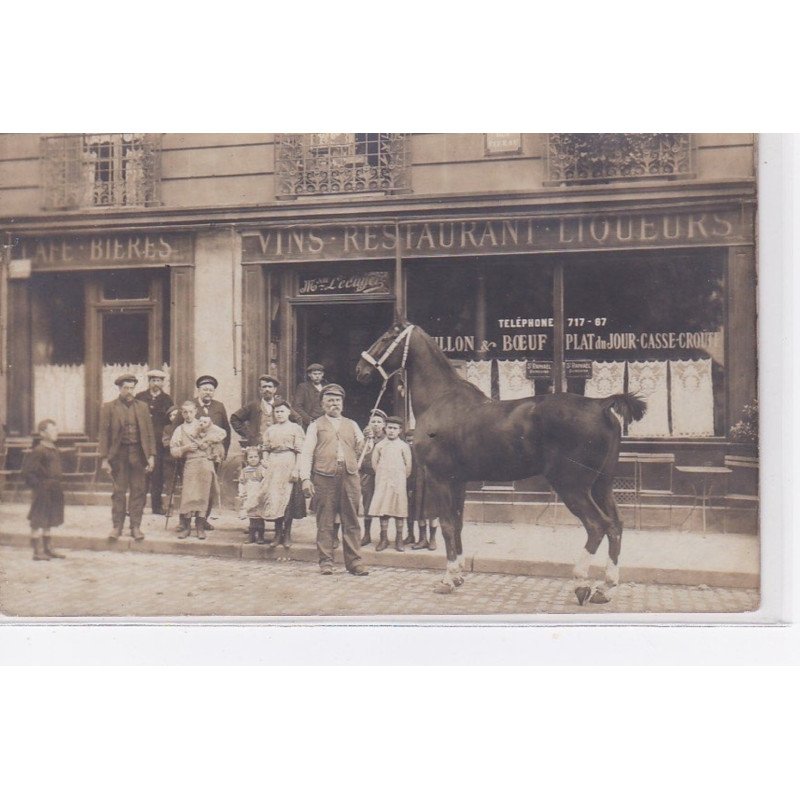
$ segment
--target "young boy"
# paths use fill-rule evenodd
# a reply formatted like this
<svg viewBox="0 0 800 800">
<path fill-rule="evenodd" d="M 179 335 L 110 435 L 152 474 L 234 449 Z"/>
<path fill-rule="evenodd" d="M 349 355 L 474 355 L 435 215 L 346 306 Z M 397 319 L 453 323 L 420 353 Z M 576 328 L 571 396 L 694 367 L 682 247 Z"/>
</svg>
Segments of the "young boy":
<svg viewBox="0 0 800 800">
<path fill-rule="evenodd" d="M 64 524 L 64 497 L 61 485 L 61 473 L 60 455 L 55 443 L 59 437 L 56 422 L 48 418 L 38 423 L 37 430 L 40 436 L 40 442 L 32 451 L 24 462 L 22 473 L 26 482 L 32 489 L 32 503 L 28 517 L 31 527 L 31 541 L 33 549 L 33 559 L 38 561 L 66 557 L 52 549 L 50 532 L 51 528 Z"/>
<path fill-rule="evenodd" d="M 240 503 L 240 515 L 249 518 L 248 542 L 264 544 L 265 523 L 260 513 L 260 491 L 263 479 L 266 477 L 267 471 L 261 463 L 261 454 L 259 448 L 254 446 L 246 448 L 246 463 L 239 477 L 239 488 L 238 495 Z"/>
<path fill-rule="evenodd" d="M 375 551 L 382 551 L 388 547 L 388 526 L 390 517 L 395 519 L 395 550 L 404 551 L 402 535 L 404 521 L 408 516 L 407 480 L 411 474 L 412 458 L 410 446 L 400 438 L 402 427 L 402 420 L 395 416 L 386 418 L 385 437 L 375 445 L 372 456 L 372 464 L 375 471 L 375 488 L 368 514 L 372 517 L 380 517 L 380 539 Z"/>
</svg>

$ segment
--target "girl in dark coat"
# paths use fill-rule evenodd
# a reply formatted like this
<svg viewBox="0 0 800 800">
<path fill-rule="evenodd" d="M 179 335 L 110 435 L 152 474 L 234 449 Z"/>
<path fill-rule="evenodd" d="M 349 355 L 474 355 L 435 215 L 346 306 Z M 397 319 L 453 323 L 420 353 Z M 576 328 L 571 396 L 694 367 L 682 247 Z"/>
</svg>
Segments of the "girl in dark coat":
<svg viewBox="0 0 800 800">
<path fill-rule="evenodd" d="M 31 539 L 34 560 L 49 560 L 53 558 L 64 558 L 63 554 L 58 553 L 52 549 L 50 533 L 51 528 L 61 525 L 64 520 L 64 497 L 61 485 L 61 471 L 60 455 L 55 443 L 58 437 L 57 425 L 53 420 L 47 419 L 40 422 L 37 428 L 41 441 L 26 458 L 22 471 L 25 481 L 32 489 L 32 503 L 28 517 L 31 527 Z"/>
</svg>

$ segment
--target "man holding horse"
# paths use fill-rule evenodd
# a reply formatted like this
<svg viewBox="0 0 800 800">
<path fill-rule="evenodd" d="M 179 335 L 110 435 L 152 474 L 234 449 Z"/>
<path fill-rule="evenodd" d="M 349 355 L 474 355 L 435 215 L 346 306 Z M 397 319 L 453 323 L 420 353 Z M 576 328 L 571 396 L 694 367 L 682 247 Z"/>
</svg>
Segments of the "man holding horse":
<svg viewBox="0 0 800 800">
<path fill-rule="evenodd" d="M 364 435 L 357 423 L 342 414 L 345 395 L 343 388 L 337 384 L 328 384 L 321 390 L 324 415 L 310 423 L 300 457 L 300 476 L 304 493 L 307 498 L 316 498 L 317 546 L 321 574 L 328 575 L 333 574 L 334 524 L 337 513 L 341 517 L 343 550 L 346 567 L 349 573 L 358 576 L 368 575 L 368 570 L 361 564 L 360 543 L 361 532 L 358 517 L 361 488 L 358 471 L 358 456 L 364 445 Z"/>
</svg>

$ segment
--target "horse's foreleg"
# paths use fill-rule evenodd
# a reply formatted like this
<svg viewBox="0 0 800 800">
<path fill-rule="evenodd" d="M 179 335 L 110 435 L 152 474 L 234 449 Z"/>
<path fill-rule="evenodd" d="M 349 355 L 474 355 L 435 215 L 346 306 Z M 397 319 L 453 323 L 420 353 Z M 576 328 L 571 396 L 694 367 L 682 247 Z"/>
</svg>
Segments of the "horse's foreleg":
<svg viewBox="0 0 800 800">
<path fill-rule="evenodd" d="M 595 591 L 591 600 L 596 603 L 608 601 L 613 598 L 619 583 L 620 570 L 619 565 L 623 526 L 613 493 L 613 479 L 604 475 L 597 480 L 592 488 L 592 495 L 597 505 L 610 518 L 610 523 L 606 531 L 608 542 L 608 551 L 603 588 Z"/>
<path fill-rule="evenodd" d="M 455 524 L 452 516 L 443 514 L 440 518 L 442 535 L 445 543 L 447 562 L 446 572 L 441 581 L 435 585 L 434 591 L 439 594 L 450 594 L 463 583 L 459 566 L 456 545 Z"/>
<path fill-rule="evenodd" d="M 466 570 L 465 561 L 463 550 L 462 538 L 463 522 L 466 485 L 460 485 L 457 490 L 455 500 L 456 504 L 455 529 L 455 542 L 459 572 L 459 577 L 460 581 L 457 585 L 463 584 L 464 580 L 463 574 Z"/>
</svg>

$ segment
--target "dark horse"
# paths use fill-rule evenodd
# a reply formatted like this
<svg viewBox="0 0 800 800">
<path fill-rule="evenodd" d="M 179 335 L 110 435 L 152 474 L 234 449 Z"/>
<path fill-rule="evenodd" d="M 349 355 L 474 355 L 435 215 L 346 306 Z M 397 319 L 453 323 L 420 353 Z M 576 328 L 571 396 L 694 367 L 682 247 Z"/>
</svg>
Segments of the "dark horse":
<svg viewBox="0 0 800 800">
<path fill-rule="evenodd" d="M 366 384 L 376 370 L 382 377 L 405 368 L 416 421 L 413 447 L 420 480 L 426 481 L 426 496 L 430 496 L 440 521 L 448 560 L 445 578 L 434 591 L 447 594 L 463 583 L 462 532 L 466 482 L 471 481 L 512 481 L 543 474 L 568 509 L 580 520 L 587 532 L 587 543 L 575 563 L 576 593 L 581 606 L 589 599 L 596 603 L 607 602 L 607 590 L 592 590 L 588 584 L 589 557 L 596 553 L 604 537 L 608 538 L 609 559 L 606 570 L 606 584 L 611 588 L 618 583 L 622 528 L 612 489 L 622 430 L 612 410 L 626 421 L 642 419 L 647 404 L 629 392 L 598 400 L 564 392 L 508 401 L 491 401 L 478 388 L 459 377 L 435 342 L 420 327 L 404 322 L 395 324 L 364 353 L 355 370 L 358 381 Z"/>
</svg>

